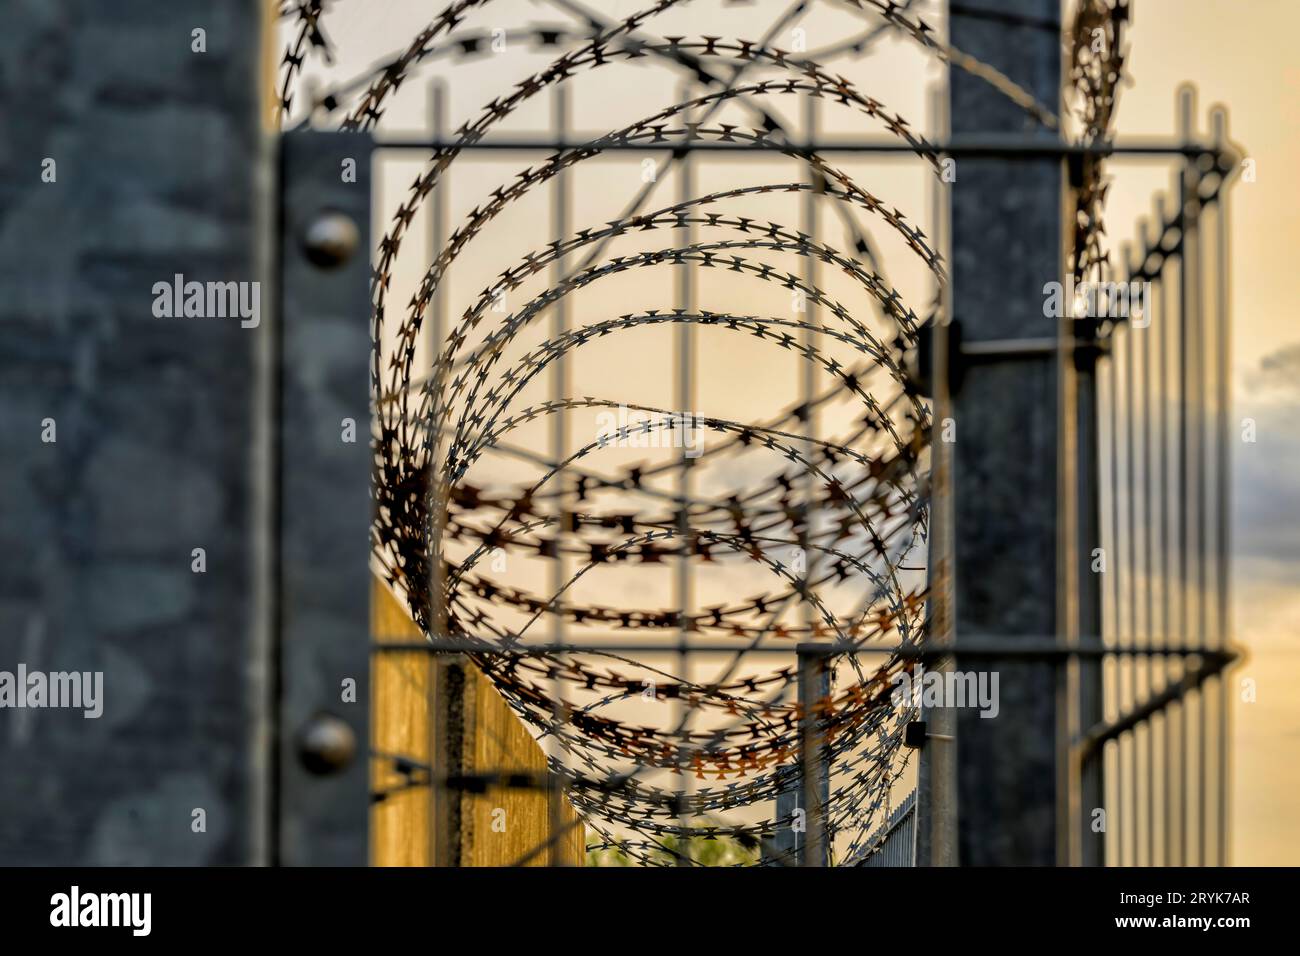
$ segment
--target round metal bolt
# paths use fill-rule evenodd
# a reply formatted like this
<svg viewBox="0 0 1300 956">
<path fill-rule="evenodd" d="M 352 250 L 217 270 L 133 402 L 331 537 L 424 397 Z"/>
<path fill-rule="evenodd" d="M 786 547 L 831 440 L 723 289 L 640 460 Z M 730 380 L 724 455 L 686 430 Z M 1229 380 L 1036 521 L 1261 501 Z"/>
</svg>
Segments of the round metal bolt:
<svg viewBox="0 0 1300 956">
<path fill-rule="evenodd" d="M 356 752 L 356 737 L 351 727 L 339 717 L 323 713 L 315 716 L 302 728 L 298 738 L 299 755 L 303 764 L 310 772 L 323 775 L 339 772 L 351 764 Z"/>
<path fill-rule="evenodd" d="M 319 214 L 309 223 L 304 234 L 303 247 L 309 261 L 321 268 L 331 269 L 340 266 L 354 254 L 360 242 L 359 230 L 351 217 L 334 210 L 328 210 Z"/>
</svg>

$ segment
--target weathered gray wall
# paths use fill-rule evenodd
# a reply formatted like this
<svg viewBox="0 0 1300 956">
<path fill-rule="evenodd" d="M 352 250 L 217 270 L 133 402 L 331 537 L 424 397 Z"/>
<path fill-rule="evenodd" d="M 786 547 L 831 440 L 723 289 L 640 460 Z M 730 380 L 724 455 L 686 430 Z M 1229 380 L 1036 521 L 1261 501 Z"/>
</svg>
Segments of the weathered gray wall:
<svg viewBox="0 0 1300 956">
<path fill-rule="evenodd" d="M 957 431 L 953 459 L 956 642 L 995 638 L 1046 637 L 1057 634 L 1058 557 L 1057 548 L 1059 369 L 1055 355 L 980 364 L 968 370 L 953 400 Z M 952 197 L 952 310 L 968 342 L 1053 336 L 1058 326 L 1043 314 L 1043 285 L 1061 279 L 1063 163 L 1049 159 L 959 159 Z M 958 657 L 958 668 L 999 671 L 1001 710 L 997 719 L 982 719 L 974 708 L 959 711 L 957 720 L 958 860 L 962 865 L 1050 864 L 1056 861 L 1057 731 L 1056 673 L 1051 663 Z M 951 41 L 958 49 L 996 67 L 1057 113 L 1061 81 L 1059 30 L 1012 24 L 952 10 Z M 1057 138 L 985 82 L 955 68 L 951 73 L 950 114 L 953 139 L 1007 136 Z M 961 8 L 1024 16 L 1050 25 L 1060 20 L 1059 0 L 969 0 Z"/>
<path fill-rule="evenodd" d="M 253 421 L 258 357 L 273 304 L 263 289 L 261 327 L 244 330 L 237 319 L 157 319 L 152 314 L 152 285 L 178 272 L 197 280 L 255 280 L 257 171 L 268 167 L 259 154 L 259 40 L 262 16 L 258 0 L 6 0 L 0 38 L 0 669 L 103 670 L 105 704 L 100 720 L 58 710 L 0 710 L 0 863 L 185 864 L 238 863 L 266 859 L 264 774 L 256 769 L 264 751 L 267 644 L 259 637 L 255 465 L 259 438 Z M 41 443 L 42 419 L 57 421 L 57 443 Z M 205 28 L 207 53 L 191 52 L 191 30 Z M 191 571 L 191 549 L 206 549 L 206 574 Z M 191 832 L 193 809 L 207 810 L 207 833 Z M 57 162 L 57 182 L 41 183 L 43 158 Z"/>
</svg>

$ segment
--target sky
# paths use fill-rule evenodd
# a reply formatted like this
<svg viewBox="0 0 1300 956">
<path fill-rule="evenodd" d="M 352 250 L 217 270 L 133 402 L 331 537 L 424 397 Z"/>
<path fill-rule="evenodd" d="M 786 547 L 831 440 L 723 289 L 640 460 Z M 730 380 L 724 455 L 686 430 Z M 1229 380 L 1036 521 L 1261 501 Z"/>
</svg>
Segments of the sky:
<svg viewBox="0 0 1300 956">
<path fill-rule="evenodd" d="M 1300 560 L 1300 329 L 1296 328 L 1297 269 L 1290 260 L 1300 241 L 1300 194 L 1293 175 L 1300 152 L 1300 68 L 1294 60 L 1293 38 L 1300 34 L 1300 4 L 1294 0 L 1133 0 L 1127 69 L 1116 121 L 1120 138 L 1153 139 L 1174 134 L 1176 91 L 1185 81 L 1195 83 L 1200 123 L 1213 103 L 1229 106 L 1231 138 L 1254 163 L 1255 181 L 1236 183 L 1231 193 L 1232 435 L 1234 638 L 1246 655 L 1233 674 L 1232 863 L 1300 865 L 1300 644 L 1300 593 L 1295 586 Z M 698 412 L 755 420 L 786 403 L 800 373 L 794 363 L 778 364 L 758 350 L 705 348 L 701 354 Z M 308 70 L 321 83 L 353 75 L 406 43 L 426 23 L 433 5 L 402 0 L 377 4 L 340 0 L 326 23 L 340 53 L 334 68 Z M 908 42 L 885 38 L 868 57 L 838 68 L 921 130 L 933 128 L 929 97 L 943 70 Z M 670 339 L 648 334 L 638 339 L 633 363 L 605 351 L 574 367 L 574 393 L 621 395 L 651 404 L 672 404 L 673 381 L 659 372 L 669 360 Z M 571 113 L 579 129 L 601 131 L 664 106 L 679 92 L 669 84 L 610 69 L 613 80 L 581 78 L 574 82 Z M 494 274 L 535 246 L 549 214 L 546 195 L 517 206 L 493 228 L 493 254 L 465 264 L 447 280 L 448 298 L 459 305 L 492 283 Z M 788 5 L 770 0 L 731 6 L 698 2 L 655 22 L 659 34 L 740 36 L 748 39 Z M 574 178 L 573 224 L 601 223 L 642 180 L 639 159 L 607 160 Z M 1151 212 L 1151 195 L 1169 184 L 1169 171 L 1149 164 L 1117 166 L 1106 218 L 1112 249 L 1131 237 L 1133 223 Z M 919 222 L 928 222 L 929 186 L 920 164 L 844 160 L 872 190 Z M 452 77 L 447 96 L 450 126 L 458 125 L 504 87 L 501 62 L 481 58 L 450 71 L 445 61 L 421 75 Z M 478 162 L 458 177 L 447 201 L 453 224 L 522 164 L 514 157 Z M 614 290 L 575 299 L 575 314 L 604 312 L 624 301 L 672 303 L 672 290 L 649 277 L 630 276 Z M 933 289 L 925 268 L 885 238 L 883 250 L 893 281 L 919 313 Z M 393 101 L 384 126 L 390 132 L 429 133 L 428 84 L 411 82 Z M 484 29 L 540 20 L 567 21 L 557 4 L 502 0 L 467 21 Z M 424 167 L 417 157 L 386 155 L 375 228 L 385 228 L 409 181 Z M 795 174 L 775 162 L 737 170 L 704 163 L 697 173 L 700 191 Z M 671 600 L 670 582 L 641 579 L 603 582 L 605 603 L 655 604 Z M 861 26 L 822 0 L 808 21 L 807 46 L 814 50 Z M 402 303 L 419 278 L 424 226 L 417 220 L 410 259 L 399 260 L 395 300 Z M 550 104 L 542 101 L 510 120 L 504 131 L 537 131 L 548 121 Z M 753 292 L 700 288 L 701 299 L 725 291 L 735 311 L 771 311 Z M 542 67 L 553 54 L 519 50 L 509 67 L 510 82 Z M 851 133 L 859 120 L 828 109 L 821 114 L 823 132 Z M 597 8 L 612 19 L 642 8 L 642 0 L 604 0 Z M 797 222 L 799 205 L 773 198 L 766 207 L 772 217 Z M 677 184 L 668 175 L 651 207 L 672 201 Z M 932 0 L 914 7 L 936 23 L 941 5 Z M 1254 701 L 1242 700 L 1242 680 L 1254 681 Z M 1256 441 L 1237 441 L 1249 419 Z M 793 126 L 799 113 L 781 104 Z"/>
</svg>

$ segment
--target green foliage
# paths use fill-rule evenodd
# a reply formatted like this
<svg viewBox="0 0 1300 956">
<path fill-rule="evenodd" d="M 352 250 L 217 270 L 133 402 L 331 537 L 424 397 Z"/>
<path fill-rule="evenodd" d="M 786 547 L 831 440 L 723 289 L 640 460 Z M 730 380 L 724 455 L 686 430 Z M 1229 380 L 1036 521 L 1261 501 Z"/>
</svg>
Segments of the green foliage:
<svg viewBox="0 0 1300 956">
<path fill-rule="evenodd" d="M 751 847 L 736 838 L 722 837 L 711 839 L 693 837 L 686 844 L 689 857 L 698 866 L 751 866 L 759 863 L 759 849 L 756 841 Z M 621 849 L 612 847 L 599 850 L 588 850 L 586 856 L 586 867 L 622 867 L 652 865 L 639 859 L 634 859 Z M 674 865 L 678 862 L 678 854 L 683 854 L 681 841 L 675 836 L 669 835 L 656 841 L 663 846 L 649 854 L 653 864 Z"/>
</svg>

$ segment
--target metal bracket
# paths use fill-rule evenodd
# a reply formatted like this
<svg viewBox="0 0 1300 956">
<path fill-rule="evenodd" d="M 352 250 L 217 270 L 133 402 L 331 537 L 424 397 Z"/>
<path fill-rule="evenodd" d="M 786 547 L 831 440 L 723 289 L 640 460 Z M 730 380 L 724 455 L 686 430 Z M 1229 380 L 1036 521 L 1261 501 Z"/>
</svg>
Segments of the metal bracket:
<svg viewBox="0 0 1300 956">
<path fill-rule="evenodd" d="M 927 740 L 935 740 L 952 741 L 956 739 L 954 735 L 928 732 L 926 721 L 917 720 L 908 722 L 904 728 L 904 737 L 903 742 L 905 746 L 911 749 L 920 749 L 924 747 Z"/>
<path fill-rule="evenodd" d="M 946 323 L 929 322 L 920 327 L 910 375 L 921 395 L 934 397 L 934 362 L 938 335 L 946 336 L 947 342 L 949 395 L 959 391 L 969 368 L 978 364 L 1042 358 L 1067 350 L 1072 352 L 1077 368 L 1083 363 L 1094 362 L 1106 351 L 1106 343 L 1095 335 L 1096 327 L 1090 320 L 1079 320 L 1079 333 L 1069 338 L 1051 336 L 984 340 L 972 342 L 964 341 L 962 323 L 955 318 Z"/>
</svg>

